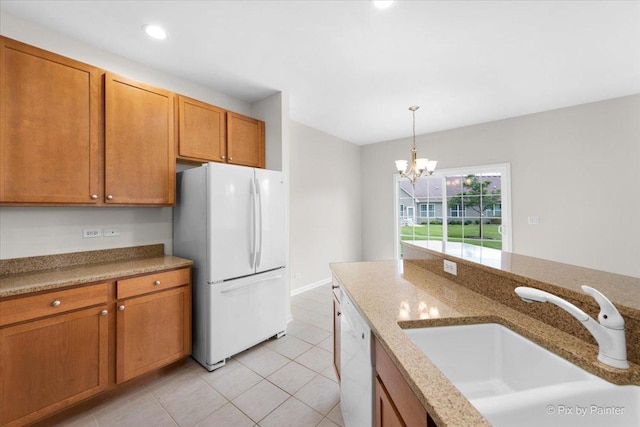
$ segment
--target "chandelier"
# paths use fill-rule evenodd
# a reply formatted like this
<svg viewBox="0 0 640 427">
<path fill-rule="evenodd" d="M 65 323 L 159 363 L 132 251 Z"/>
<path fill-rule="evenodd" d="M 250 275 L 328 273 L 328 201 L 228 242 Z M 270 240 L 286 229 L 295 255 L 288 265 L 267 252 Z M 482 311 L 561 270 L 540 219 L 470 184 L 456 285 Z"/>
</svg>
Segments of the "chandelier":
<svg viewBox="0 0 640 427">
<path fill-rule="evenodd" d="M 435 169 L 437 164 L 437 160 L 430 160 L 426 158 L 417 158 L 417 150 L 415 140 L 415 111 L 419 109 L 419 106 L 412 106 L 408 108 L 413 113 L 413 143 L 411 151 L 412 159 L 410 168 L 407 172 L 408 160 L 395 160 L 396 167 L 401 177 L 408 178 L 413 186 L 425 172 L 429 175 L 431 175 Z"/>
</svg>

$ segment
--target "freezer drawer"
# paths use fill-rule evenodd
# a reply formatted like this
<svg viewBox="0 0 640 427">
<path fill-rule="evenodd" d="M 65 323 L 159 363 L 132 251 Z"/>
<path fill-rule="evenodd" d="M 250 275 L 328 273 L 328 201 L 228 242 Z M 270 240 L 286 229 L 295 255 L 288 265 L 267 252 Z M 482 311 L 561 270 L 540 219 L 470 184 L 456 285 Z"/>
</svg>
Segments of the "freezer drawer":
<svg viewBox="0 0 640 427">
<path fill-rule="evenodd" d="M 213 365 L 275 335 L 285 331 L 286 327 L 286 298 L 285 269 L 282 268 L 260 274 L 215 284 L 208 286 L 209 318 L 210 333 L 208 337 L 206 364 L 213 369 Z"/>
</svg>

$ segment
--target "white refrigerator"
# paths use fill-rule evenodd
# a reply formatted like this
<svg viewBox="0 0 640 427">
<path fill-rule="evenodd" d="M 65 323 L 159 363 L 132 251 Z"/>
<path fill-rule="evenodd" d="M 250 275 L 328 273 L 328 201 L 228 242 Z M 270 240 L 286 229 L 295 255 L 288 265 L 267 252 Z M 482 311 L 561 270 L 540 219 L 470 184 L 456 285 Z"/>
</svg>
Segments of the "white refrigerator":
<svg viewBox="0 0 640 427">
<path fill-rule="evenodd" d="M 177 173 L 177 199 L 174 211 L 174 232 L 173 251 L 175 255 L 194 260 L 193 273 L 193 357 L 210 371 L 223 366 L 228 358 L 270 337 L 284 335 L 286 327 L 285 235 L 284 212 L 284 186 L 282 172 L 216 163 L 210 163 Z"/>
</svg>

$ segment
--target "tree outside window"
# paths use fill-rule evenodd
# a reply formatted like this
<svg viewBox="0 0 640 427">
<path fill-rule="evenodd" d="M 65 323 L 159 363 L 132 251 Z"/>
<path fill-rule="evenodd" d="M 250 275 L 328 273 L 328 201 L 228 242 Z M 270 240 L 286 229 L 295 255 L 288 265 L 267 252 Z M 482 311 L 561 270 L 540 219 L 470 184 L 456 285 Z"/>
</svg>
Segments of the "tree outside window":
<svg viewBox="0 0 640 427">
<path fill-rule="evenodd" d="M 465 176 L 462 182 L 462 192 L 449 198 L 448 202 L 448 206 L 451 212 L 451 217 L 460 217 L 464 216 L 479 217 L 478 236 L 464 236 L 470 238 L 483 238 L 483 226 L 488 211 L 495 211 L 495 206 L 500 206 L 501 202 L 501 192 L 499 188 L 493 190 L 491 187 L 492 182 L 489 180 L 481 180 L 482 177 L 473 174 Z M 455 208 L 456 215 L 453 214 Z"/>
</svg>

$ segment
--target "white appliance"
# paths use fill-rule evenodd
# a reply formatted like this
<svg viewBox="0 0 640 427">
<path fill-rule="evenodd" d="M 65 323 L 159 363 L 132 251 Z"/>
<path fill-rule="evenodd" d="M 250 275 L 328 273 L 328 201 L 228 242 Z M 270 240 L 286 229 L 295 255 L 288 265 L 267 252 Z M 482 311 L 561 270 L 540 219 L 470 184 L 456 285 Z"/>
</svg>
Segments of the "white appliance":
<svg viewBox="0 0 640 427">
<path fill-rule="evenodd" d="M 284 213 L 284 186 L 281 172 L 217 163 L 210 163 L 177 173 L 177 202 L 174 211 L 174 255 L 194 260 L 193 273 L 193 323 L 192 356 L 210 371 L 223 366 L 227 358 L 271 337 L 284 335 L 286 327 L 285 236 Z"/>
<path fill-rule="evenodd" d="M 341 409 L 346 427 L 369 427 L 373 425 L 373 381 L 374 377 L 371 350 L 371 331 L 367 323 L 362 317 L 355 306 L 346 293 L 342 291 L 341 307 L 341 352 L 340 356 L 341 362 Z"/>
</svg>

